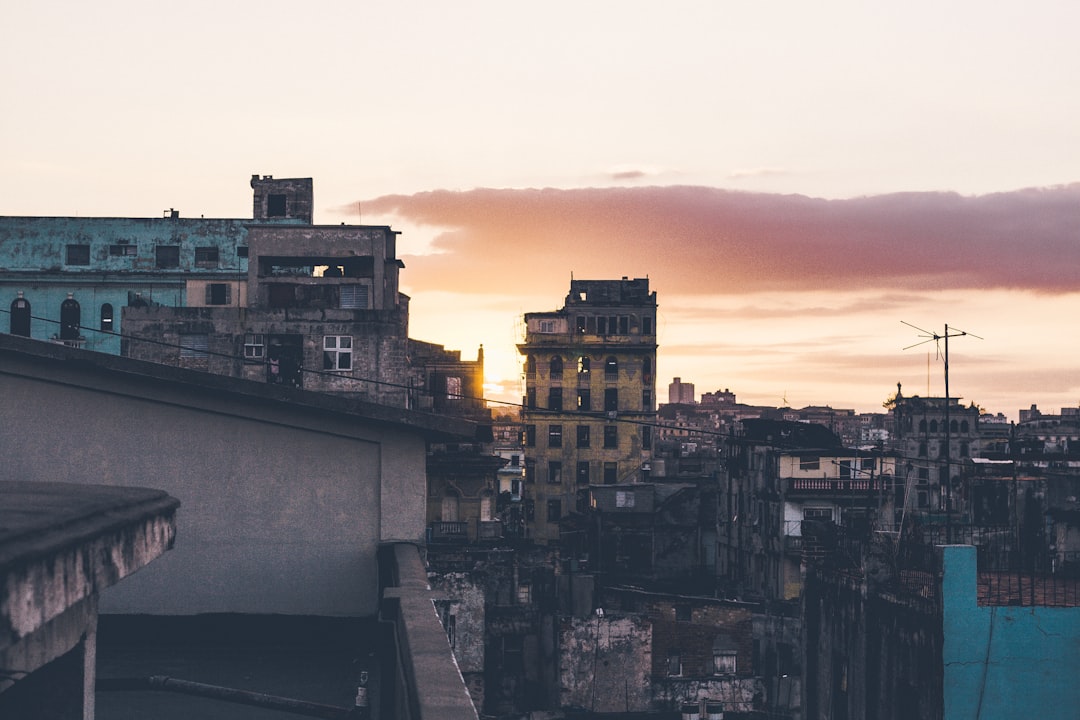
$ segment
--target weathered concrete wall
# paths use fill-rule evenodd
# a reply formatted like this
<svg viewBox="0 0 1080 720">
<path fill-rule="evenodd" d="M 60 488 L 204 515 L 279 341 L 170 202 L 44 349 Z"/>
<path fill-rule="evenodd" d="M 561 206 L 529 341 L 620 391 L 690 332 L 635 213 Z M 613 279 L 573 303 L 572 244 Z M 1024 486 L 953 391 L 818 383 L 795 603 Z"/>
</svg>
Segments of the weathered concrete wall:
<svg viewBox="0 0 1080 720">
<path fill-rule="evenodd" d="M 976 585 L 976 548 L 968 546 L 943 547 L 944 707 L 946 720 L 973 718 L 996 720 L 1032 714 L 1046 720 L 1075 718 L 1080 708 L 1080 684 L 1075 681 L 1080 671 L 1080 645 L 1077 632 L 1080 627 L 1080 607 L 995 607 L 978 605 Z"/>
<path fill-rule="evenodd" d="M 0 453 L 11 476 L 27 479 L 160 487 L 183 502 L 176 521 L 180 530 L 175 550 L 158 563 L 102 596 L 104 612 L 175 614 L 229 612 L 335 615 L 371 615 L 377 606 L 376 544 L 388 540 L 420 541 L 424 531 L 425 444 L 421 433 L 354 415 L 317 412 L 313 409 L 136 376 L 99 376 L 88 386 L 76 363 L 51 371 L 12 366 L 9 356 L 0 369 L 0 426 Z"/>
<path fill-rule="evenodd" d="M 599 712 L 635 712 L 649 710 L 651 696 L 650 675 L 652 664 L 652 627 L 648 619 L 634 616 L 594 618 L 563 618 L 560 624 L 559 638 L 560 656 L 560 703 L 561 707 L 576 706 Z"/>
<path fill-rule="evenodd" d="M 669 709 L 678 708 L 685 702 L 714 701 L 720 703 L 723 712 L 749 713 L 759 708 L 764 689 L 760 678 L 737 678 L 731 677 L 706 679 L 690 678 L 669 678 L 653 682 L 654 704 L 657 708 Z"/>
<path fill-rule="evenodd" d="M 485 668 L 485 589 L 470 573 L 429 573 L 428 577 L 431 588 L 436 597 L 435 604 L 450 642 L 456 662 L 468 689 L 474 705 L 478 708 L 484 708 Z"/>
</svg>

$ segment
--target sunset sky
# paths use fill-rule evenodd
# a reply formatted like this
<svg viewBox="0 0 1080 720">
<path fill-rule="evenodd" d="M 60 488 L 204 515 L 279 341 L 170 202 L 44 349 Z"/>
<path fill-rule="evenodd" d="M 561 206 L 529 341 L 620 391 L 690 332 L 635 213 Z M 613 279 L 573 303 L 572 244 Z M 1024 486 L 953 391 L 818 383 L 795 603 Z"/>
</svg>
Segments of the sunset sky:
<svg viewBox="0 0 1080 720">
<path fill-rule="evenodd" d="M 1080 404 L 1080 184 L 1079 4 L 1067 2 L 666 2 L 317 2 L 192 0 L 170 6 L 123 0 L 43 2 L 0 7 L 0 215 L 156 216 L 173 207 L 185 216 L 244 217 L 250 213 L 250 174 L 315 178 L 316 222 L 388 224 L 402 232 L 403 288 L 412 298 L 411 334 L 472 356 L 484 344 L 491 398 L 519 399 L 517 350 L 523 313 L 561 307 L 571 280 L 648 276 L 659 300 L 658 396 L 675 375 L 705 391 L 729 388 L 742 402 L 799 407 L 817 403 L 874 412 L 902 381 L 905 394 L 943 394 L 942 365 L 932 343 L 904 350 L 924 339 L 904 322 L 941 333 L 946 325 L 979 335 L 950 340 L 951 393 L 1011 417 L 1035 402 L 1046 412 Z"/>
</svg>

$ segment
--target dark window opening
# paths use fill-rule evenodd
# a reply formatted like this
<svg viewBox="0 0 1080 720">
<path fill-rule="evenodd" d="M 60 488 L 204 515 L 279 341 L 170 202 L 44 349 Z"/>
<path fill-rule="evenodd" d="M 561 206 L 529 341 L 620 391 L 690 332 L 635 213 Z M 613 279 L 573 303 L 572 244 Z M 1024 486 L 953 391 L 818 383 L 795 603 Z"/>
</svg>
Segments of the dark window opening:
<svg viewBox="0 0 1080 720">
<path fill-rule="evenodd" d="M 550 374 L 552 378 L 563 375 L 563 360 L 561 356 L 553 356 L 550 361 Z"/>
<path fill-rule="evenodd" d="M 536 389 L 532 387 L 527 388 L 526 395 L 526 407 L 529 409 L 536 409 L 537 405 L 536 400 Z"/>
<path fill-rule="evenodd" d="M 606 388 L 604 395 L 604 408 L 605 412 L 613 412 L 618 410 L 618 388 Z"/>
<path fill-rule="evenodd" d="M 90 244 L 70 244 L 66 246 L 66 264 L 84 266 L 90 264 Z"/>
<path fill-rule="evenodd" d="M 275 334 L 266 336 L 266 366 L 267 382 L 271 384 L 279 384 L 296 387 L 302 387 L 303 359 L 303 336 L 298 334 Z"/>
<path fill-rule="evenodd" d="M 590 427 L 587 425 L 578 425 L 576 430 L 577 436 L 577 448 L 588 448 L 590 445 Z"/>
<path fill-rule="evenodd" d="M 286 194 L 269 194 L 267 205 L 267 217 L 286 217 L 287 213 Z"/>
<path fill-rule="evenodd" d="M 562 425 L 558 424 L 553 424 L 549 426 L 549 438 L 548 447 L 562 447 Z"/>
<path fill-rule="evenodd" d="M 535 356 L 529 355 L 526 360 L 526 374 L 531 375 L 535 375 L 536 371 L 537 364 Z"/>
<path fill-rule="evenodd" d="M 208 358 L 209 334 L 201 333 L 203 334 L 184 334 L 180 336 L 180 358 L 197 358 L 201 359 Z"/>
<path fill-rule="evenodd" d="M 618 448 L 618 428 L 614 425 L 606 425 L 604 428 L 604 448 Z"/>
<path fill-rule="evenodd" d="M 647 426 L 642 426 L 642 449 L 647 450 L 652 450 L 652 445 L 651 433 L 652 428 Z"/>
<path fill-rule="evenodd" d="M 547 500 L 547 518 L 548 522 L 557 522 L 561 517 L 561 500 L 557 499 Z"/>
<path fill-rule="evenodd" d="M 226 283 L 210 283 L 206 285 L 205 296 L 205 301 L 207 305 L 229 305 L 231 302 L 231 286 Z"/>
<path fill-rule="evenodd" d="M 591 411 L 591 391 L 587 388 L 582 388 L 578 390 L 578 395 L 577 408 L 579 412 L 587 412 Z"/>
<path fill-rule="evenodd" d="M 113 257 L 129 257 L 137 255 L 137 246 L 129 244 L 115 244 L 109 246 L 109 255 Z"/>
<path fill-rule="evenodd" d="M 76 340 L 80 337 L 81 323 L 81 308 L 79 302 L 70 297 L 62 302 L 60 310 L 60 340 Z"/>
<path fill-rule="evenodd" d="M 606 379 L 613 380 L 618 378 L 618 360 L 613 356 L 608 356 L 605 361 L 605 373 Z"/>
<path fill-rule="evenodd" d="M 179 255 L 180 247 L 177 245 L 158 245 L 155 249 L 155 264 L 156 268 L 172 268 L 179 267 Z"/>
<path fill-rule="evenodd" d="M 10 310 L 10 334 L 27 337 L 31 337 L 31 307 L 30 302 L 21 297 L 19 297 L 11 303 Z"/>
<path fill-rule="evenodd" d="M 552 484 L 560 484 L 562 481 L 562 463 L 558 461 L 550 461 L 548 464 L 548 482 Z"/>
<path fill-rule="evenodd" d="M 237 246 L 237 256 L 240 258 L 245 258 L 249 257 L 249 250 L 248 246 Z"/>
<path fill-rule="evenodd" d="M 619 334 L 624 335 L 629 335 L 629 316 L 619 316 Z"/>
<path fill-rule="evenodd" d="M 562 403 L 562 388 L 550 388 L 549 390 L 548 409 L 557 412 L 561 412 L 563 408 Z"/>
<path fill-rule="evenodd" d="M 577 464 L 576 480 L 578 485 L 588 485 L 590 480 L 590 466 L 588 461 L 579 461 Z"/>
<path fill-rule="evenodd" d="M 646 335 L 652 335 L 652 318 L 647 316 L 642 318 L 642 333 Z"/>
<path fill-rule="evenodd" d="M 536 443 L 536 426 L 530 424 L 525 427 L 523 442 L 526 447 L 535 447 Z"/>
<path fill-rule="evenodd" d="M 579 334 L 584 334 L 586 331 L 586 320 L 585 316 L 579 315 L 576 318 L 576 329 Z"/>
<path fill-rule="evenodd" d="M 215 246 L 209 246 L 207 247 L 199 247 L 195 248 L 195 262 L 197 266 L 216 266 L 219 261 L 219 248 Z"/>
<path fill-rule="evenodd" d="M 105 332 L 113 332 L 113 327 L 114 309 L 110 303 L 106 303 L 101 306 L 100 315 L 100 329 Z"/>
<path fill-rule="evenodd" d="M 617 462 L 604 462 L 603 479 L 604 484 L 616 484 L 618 480 L 617 466 Z"/>
</svg>

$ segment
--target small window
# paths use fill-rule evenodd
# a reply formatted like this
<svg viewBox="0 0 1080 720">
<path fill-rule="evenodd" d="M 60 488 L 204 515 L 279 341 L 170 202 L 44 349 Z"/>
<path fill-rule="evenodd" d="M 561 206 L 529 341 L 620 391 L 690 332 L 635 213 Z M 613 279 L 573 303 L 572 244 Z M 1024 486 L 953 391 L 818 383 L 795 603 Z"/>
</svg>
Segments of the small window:
<svg viewBox="0 0 1080 720">
<path fill-rule="evenodd" d="M 578 485 L 588 485 L 590 481 L 590 465 L 588 461 L 580 461 L 577 463 L 576 480 Z"/>
<path fill-rule="evenodd" d="M 816 508 L 811 507 L 803 509 L 803 519 L 806 520 L 832 521 L 833 517 L 833 510 L 830 508 Z"/>
<path fill-rule="evenodd" d="M 155 249 L 155 267 L 160 269 L 165 268 L 174 268 L 179 267 L 179 255 L 180 247 L 177 245 L 158 245 Z"/>
<path fill-rule="evenodd" d="M 548 466 L 548 483 L 553 484 L 561 484 L 562 480 L 562 463 L 559 461 L 549 461 Z"/>
<path fill-rule="evenodd" d="M 649 411 L 653 410 L 653 390 L 647 387 L 642 389 L 642 410 Z"/>
<path fill-rule="evenodd" d="M 201 267 L 217 267 L 219 260 L 219 248 L 215 246 L 209 246 L 205 247 L 195 247 L 195 265 Z"/>
<path fill-rule="evenodd" d="M 180 336 L 180 358 L 209 358 L 208 350 L 209 340 L 208 334 L 184 334 Z"/>
<path fill-rule="evenodd" d="M 206 305 L 229 305 L 231 302 L 231 286 L 227 283 L 209 283 L 206 285 L 205 296 Z"/>
<path fill-rule="evenodd" d="M 816 456 L 799 456 L 799 469 L 805 471 L 820 470 L 820 458 Z"/>
<path fill-rule="evenodd" d="M 632 491 L 616 491 L 616 508 L 631 508 L 635 507 L 635 493 Z"/>
<path fill-rule="evenodd" d="M 617 462 L 604 462 L 603 479 L 604 484 L 616 484 L 618 480 Z"/>
<path fill-rule="evenodd" d="M 562 387 L 550 388 L 549 390 L 548 409 L 557 412 L 561 412 L 563 408 L 562 403 Z"/>
<path fill-rule="evenodd" d="M 137 246 L 129 244 L 115 244 L 109 246 L 109 255 L 112 257 L 133 257 L 137 255 Z"/>
<path fill-rule="evenodd" d="M 267 217 L 287 217 L 287 196 L 284 194 L 269 194 L 267 206 Z"/>
<path fill-rule="evenodd" d="M 629 316 L 623 316 L 619 316 L 619 335 L 629 335 Z"/>
<path fill-rule="evenodd" d="M 517 591 L 517 603 L 520 605 L 527 605 L 531 603 L 531 587 L 529 583 L 525 582 L 521 582 L 518 586 Z"/>
<path fill-rule="evenodd" d="M 113 323 L 114 311 L 113 306 L 109 303 L 105 303 L 101 306 L 100 315 L 100 328 L 102 332 L 111 333 L 113 330 Z"/>
<path fill-rule="evenodd" d="M 618 360 L 613 356 L 608 356 L 605 361 L 605 375 L 607 380 L 615 380 L 618 376 Z"/>
<path fill-rule="evenodd" d="M 248 246 L 237 246 L 237 258 L 247 258 L 249 255 L 249 250 Z"/>
<path fill-rule="evenodd" d="M 461 377 L 457 376 L 451 376 L 446 378 L 446 398 L 452 400 L 459 400 L 463 398 L 463 382 Z"/>
<path fill-rule="evenodd" d="M 553 379 L 562 376 L 564 367 L 562 356 L 555 355 L 550 360 L 550 375 Z"/>
<path fill-rule="evenodd" d="M 265 358 L 265 336 L 262 334 L 246 334 L 244 344 L 244 360 L 260 362 Z"/>
<path fill-rule="evenodd" d="M 587 425 L 578 425 L 576 429 L 577 437 L 577 448 L 586 448 L 590 447 L 590 427 Z"/>
<path fill-rule="evenodd" d="M 678 653 L 669 653 L 667 660 L 667 670 L 669 676 L 682 676 L 682 667 L 681 658 Z"/>
<path fill-rule="evenodd" d="M 526 375 L 536 375 L 537 364 L 536 357 L 532 355 L 528 355 L 526 361 Z"/>
<path fill-rule="evenodd" d="M 66 246 L 66 265 L 85 266 L 90 264 L 90 244 L 70 244 Z"/>
<path fill-rule="evenodd" d="M 674 609 L 675 611 L 675 620 L 681 622 L 690 622 L 692 619 L 692 608 L 688 605 L 675 605 Z"/>
<path fill-rule="evenodd" d="M 352 370 L 351 358 L 352 354 L 352 336 L 324 336 L 323 370 Z"/>
<path fill-rule="evenodd" d="M 561 499 L 549 499 L 547 502 L 547 522 L 556 522 L 561 519 Z"/>
<path fill-rule="evenodd" d="M 540 323 L 540 328 L 539 332 L 545 334 L 552 334 L 556 332 L 556 324 L 554 320 L 541 320 Z"/>
<path fill-rule="evenodd" d="M 562 424 L 553 424 L 549 426 L 549 439 L 548 446 L 553 448 L 562 447 Z"/>
<path fill-rule="evenodd" d="M 616 425 L 605 425 L 604 430 L 604 448 L 618 448 L 618 429 Z"/>
<path fill-rule="evenodd" d="M 11 303 L 10 310 L 10 334 L 27 337 L 31 337 L 31 304 L 20 295 Z"/>
<path fill-rule="evenodd" d="M 642 318 L 642 334 L 647 335 L 651 335 L 653 331 L 652 328 L 653 323 L 651 317 L 647 316 Z"/>
<path fill-rule="evenodd" d="M 526 447 L 535 447 L 536 443 L 536 426 L 531 424 L 525 426 L 523 442 Z"/>
</svg>

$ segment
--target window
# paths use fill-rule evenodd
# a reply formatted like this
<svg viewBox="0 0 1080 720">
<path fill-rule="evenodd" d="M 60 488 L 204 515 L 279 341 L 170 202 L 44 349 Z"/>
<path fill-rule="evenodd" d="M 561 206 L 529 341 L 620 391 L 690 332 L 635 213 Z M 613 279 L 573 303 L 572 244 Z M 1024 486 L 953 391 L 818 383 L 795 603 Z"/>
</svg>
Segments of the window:
<svg viewBox="0 0 1080 720">
<path fill-rule="evenodd" d="M 605 361 L 605 378 L 609 380 L 616 380 L 618 376 L 618 360 L 613 356 L 608 356 Z"/>
<path fill-rule="evenodd" d="M 548 466 L 548 483 L 553 484 L 561 484 L 562 480 L 562 463 L 559 461 L 549 461 Z"/>
<path fill-rule="evenodd" d="M 577 437 L 577 448 L 586 448 L 590 447 L 590 427 L 587 425 L 578 425 L 576 429 Z"/>
<path fill-rule="evenodd" d="M 537 405 L 536 400 L 536 387 L 528 387 L 526 391 L 526 407 L 529 409 L 536 409 Z"/>
<path fill-rule="evenodd" d="M 561 499 L 549 499 L 547 502 L 547 520 L 549 523 L 558 521 L 561 517 Z"/>
<path fill-rule="evenodd" d="M 586 318 L 582 315 L 578 315 L 576 318 L 576 325 L 575 325 L 577 333 L 582 334 L 586 333 Z"/>
<path fill-rule="evenodd" d="M 577 396 L 577 410 L 580 412 L 591 412 L 591 393 L 589 388 L 579 388 Z"/>
<path fill-rule="evenodd" d="M 265 356 L 265 336 L 262 334 L 246 334 L 244 342 L 244 356 L 245 360 L 261 362 Z"/>
<path fill-rule="evenodd" d="M 590 368 L 591 362 L 589 356 L 582 356 L 578 358 L 578 370 L 579 374 L 587 374 L 590 372 Z"/>
<path fill-rule="evenodd" d="M 815 520 L 832 522 L 833 517 L 833 510 L 830 508 L 819 508 L 809 507 L 803 509 L 803 520 Z"/>
<path fill-rule="evenodd" d="M 208 350 L 209 340 L 208 334 L 203 333 L 201 334 L 182 334 L 180 337 L 180 358 L 209 358 Z"/>
<path fill-rule="evenodd" d="M 174 268 L 179 267 L 179 253 L 180 249 L 178 245 L 159 245 L 155 247 L 155 267 L 160 269 L 165 268 Z"/>
<path fill-rule="evenodd" d="M 549 426 L 549 437 L 548 446 L 553 448 L 562 447 L 562 424 L 553 424 Z"/>
<path fill-rule="evenodd" d="M 520 605 L 527 605 L 531 603 L 531 587 L 529 583 L 525 582 L 521 582 L 518 586 L 517 591 L 517 603 Z"/>
<path fill-rule="evenodd" d="M 629 316 L 623 316 L 619 316 L 618 320 L 619 322 L 619 334 L 624 335 L 629 335 Z"/>
<path fill-rule="evenodd" d="M 531 424 L 525 426 L 523 442 L 526 447 L 535 447 L 536 443 L 536 426 Z"/>
<path fill-rule="evenodd" d="M 100 316 L 100 327 L 101 331 L 111 333 L 113 330 L 113 321 L 114 311 L 113 306 L 109 303 L 105 303 L 101 305 Z"/>
<path fill-rule="evenodd" d="M 562 376 L 564 366 L 562 357 L 556 355 L 551 358 L 549 366 L 550 368 L 550 376 L 553 378 Z"/>
<path fill-rule="evenodd" d="M 938 431 L 938 424 L 937 420 L 932 420 L 931 419 L 929 428 L 931 433 L 937 433 Z"/>
<path fill-rule="evenodd" d="M 545 334 L 552 334 L 556 332 L 556 324 L 554 320 L 541 320 L 540 323 L 540 328 L 539 332 Z"/>
<path fill-rule="evenodd" d="M 606 388 L 604 392 L 604 410 L 607 412 L 614 412 L 618 410 L 618 388 Z"/>
<path fill-rule="evenodd" d="M 526 375 L 535 375 L 537 366 L 536 358 L 532 355 L 528 355 L 526 361 Z"/>
<path fill-rule="evenodd" d="M 352 336 L 324 336 L 323 370 L 352 370 Z"/>
<path fill-rule="evenodd" d="M 713 655 L 714 675 L 731 675 L 736 673 L 736 651 L 732 650 L 714 650 Z"/>
<path fill-rule="evenodd" d="M 646 356 L 643 360 L 642 366 L 643 378 L 646 382 L 650 382 L 652 378 L 652 361 L 650 357 Z"/>
<path fill-rule="evenodd" d="M 675 605 L 674 609 L 675 611 L 675 620 L 681 622 L 691 622 L 692 618 L 692 608 L 688 605 Z"/>
<path fill-rule="evenodd" d="M 617 463 L 615 462 L 604 462 L 603 479 L 604 484 L 616 484 L 618 480 Z"/>
<path fill-rule="evenodd" d="M 652 319 L 649 315 L 642 318 L 642 334 L 647 335 L 651 335 L 653 331 L 652 328 Z"/>
<path fill-rule="evenodd" d="M 129 244 L 115 244 L 109 246 L 109 255 L 112 257 L 131 257 L 137 255 L 137 246 Z"/>
<path fill-rule="evenodd" d="M 588 461 L 580 461 L 577 463 L 576 478 L 577 485 L 588 485 L 590 481 L 590 467 Z"/>
<path fill-rule="evenodd" d="M 227 283 L 207 283 L 205 291 L 205 299 L 206 305 L 229 305 L 231 302 L 231 286 Z"/>
<path fill-rule="evenodd" d="M 820 468 L 820 458 L 816 456 L 799 456 L 799 469 L 804 471 L 819 470 Z"/>
<path fill-rule="evenodd" d="M 10 334 L 30 337 L 31 317 L 31 304 L 20 295 L 11 303 L 10 310 Z"/>
<path fill-rule="evenodd" d="M 446 378 L 446 395 L 448 399 L 455 400 L 459 400 L 463 398 L 463 381 L 461 377 L 457 376 L 451 376 Z"/>
<path fill-rule="evenodd" d="M 682 667 L 681 658 L 678 653 L 669 653 L 667 660 L 667 668 L 669 676 L 682 676 Z"/>
<path fill-rule="evenodd" d="M 596 328 L 597 334 L 602 335 L 607 335 L 607 321 L 606 317 L 602 316 L 596 319 Z"/>
<path fill-rule="evenodd" d="M 616 425 L 606 425 L 604 428 L 604 448 L 618 448 L 618 429 Z"/>
<path fill-rule="evenodd" d="M 960 427 L 962 433 L 968 433 L 970 430 L 970 426 L 968 420 L 962 420 Z"/>
<path fill-rule="evenodd" d="M 245 258 L 249 257 L 249 248 L 246 246 L 237 246 L 237 258 Z"/>
<path fill-rule="evenodd" d="M 286 217 L 287 213 L 287 198 L 285 194 L 269 194 L 267 206 L 267 217 Z"/>
<path fill-rule="evenodd" d="M 368 292 L 368 287 L 365 285 L 343 285 L 339 286 L 339 307 L 342 309 L 369 309 Z"/>
<path fill-rule="evenodd" d="M 633 491 L 616 491 L 616 507 L 621 508 L 631 508 L 635 507 L 635 495 Z"/>
<path fill-rule="evenodd" d="M 69 294 L 68 298 L 61 303 L 60 312 L 60 340 L 79 340 L 81 329 L 81 308 L 79 303 Z"/>
<path fill-rule="evenodd" d="M 642 389 L 642 409 L 646 411 L 651 411 L 653 408 L 653 393 L 652 388 L 647 387 Z"/>
<path fill-rule="evenodd" d="M 642 434 L 642 449 L 647 450 L 652 450 L 652 442 L 651 438 L 652 432 L 652 428 L 648 426 L 642 426 L 641 430 Z"/>
<path fill-rule="evenodd" d="M 919 457 L 928 457 L 928 447 L 926 442 L 919 442 L 918 453 Z"/>
<path fill-rule="evenodd" d="M 217 267 L 219 260 L 219 248 L 215 246 L 208 246 L 204 247 L 195 247 L 195 264 L 199 267 Z"/>
<path fill-rule="evenodd" d="M 548 409 L 557 412 L 561 412 L 563 408 L 562 403 L 562 387 L 549 388 Z"/>
<path fill-rule="evenodd" d="M 86 266 L 90 264 L 90 244 L 70 244 L 66 246 L 66 265 Z"/>
</svg>

